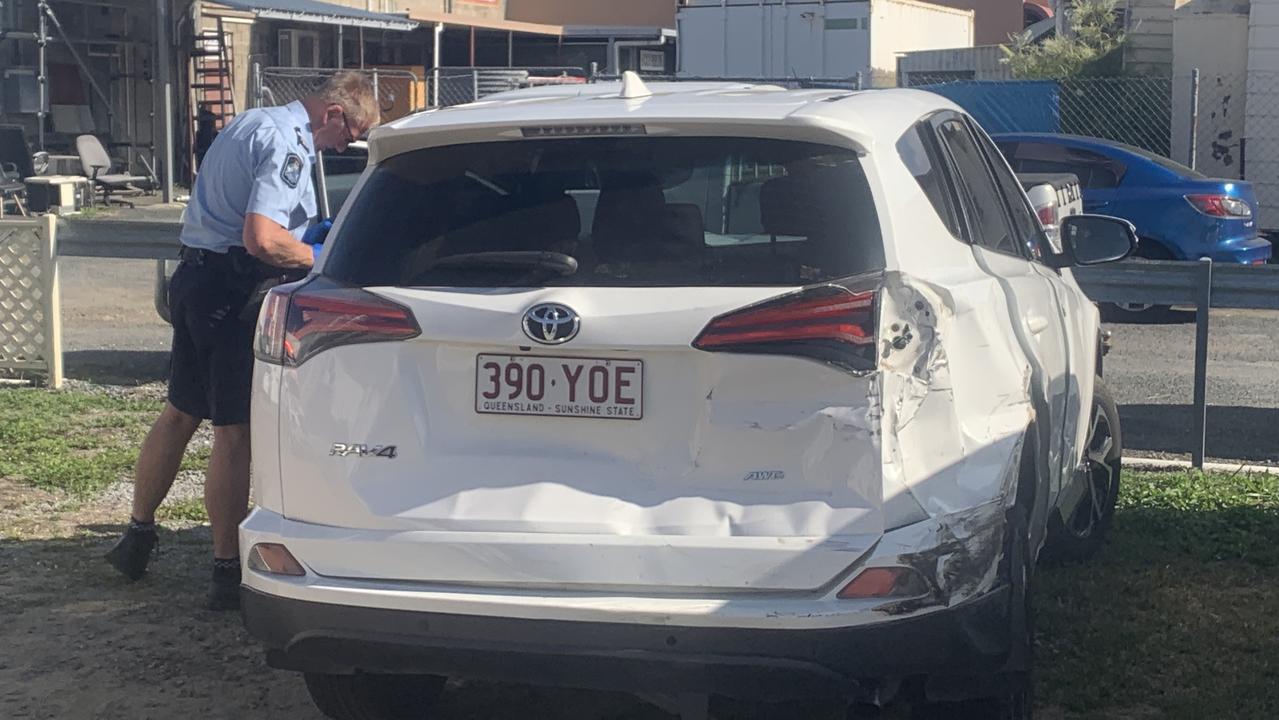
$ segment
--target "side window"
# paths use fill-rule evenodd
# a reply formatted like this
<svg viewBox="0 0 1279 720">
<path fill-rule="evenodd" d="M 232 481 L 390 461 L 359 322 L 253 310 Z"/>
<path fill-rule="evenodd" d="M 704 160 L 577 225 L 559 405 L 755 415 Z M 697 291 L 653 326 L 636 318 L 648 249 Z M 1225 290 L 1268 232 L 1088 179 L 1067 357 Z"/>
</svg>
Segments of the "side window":
<svg viewBox="0 0 1279 720">
<path fill-rule="evenodd" d="M 1018 143 L 994 141 L 999 150 L 1004 157 L 1015 172 L 1023 172 L 1019 165 L 1017 155 Z"/>
<path fill-rule="evenodd" d="M 926 124 L 920 123 L 905 133 L 897 142 L 897 149 L 904 163 L 913 175 L 940 218 L 953 235 L 958 238 L 963 237 L 956 209 L 953 204 L 951 191 L 946 181 L 942 162 L 938 154 L 931 128 Z"/>
<path fill-rule="evenodd" d="M 1024 255 L 1039 262 L 1043 259 L 1044 251 L 1042 244 L 1043 237 L 1040 224 L 1022 189 L 1020 183 L 1007 166 L 1000 151 L 984 132 L 970 122 L 971 129 L 987 156 L 993 174 L 1007 202 L 1009 213 L 1016 235 L 1020 239 Z"/>
<path fill-rule="evenodd" d="M 1018 245 L 1000 197 L 1001 193 L 989 171 L 974 137 L 962 120 L 955 118 L 942 121 L 937 127 L 943 143 L 951 155 L 966 202 L 972 242 L 997 251 L 1019 255 Z"/>
<path fill-rule="evenodd" d="M 1016 152 L 1018 171 L 1030 173 L 1069 173 L 1077 176 L 1084 189 L 1107 189 L 1117 187 L 1126 170 L 1124 164 L 1094 152 L 1054 144 L 1040 143 L 1021 143 Z"/>
</svg>

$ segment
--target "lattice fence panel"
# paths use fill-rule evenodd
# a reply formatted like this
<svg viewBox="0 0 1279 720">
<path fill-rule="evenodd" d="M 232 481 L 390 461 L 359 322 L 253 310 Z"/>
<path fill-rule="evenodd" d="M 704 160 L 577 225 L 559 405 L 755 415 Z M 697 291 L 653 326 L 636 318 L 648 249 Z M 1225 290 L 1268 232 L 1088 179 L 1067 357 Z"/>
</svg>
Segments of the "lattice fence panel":
<svg viewBox="0 0 1279 720">
<path fill-rule="evenodd" d="M 60 387 L 62 380 L 62 372 L 58 292 L 54 254 L 54 216 L 40 218 L 0 220 L 0 372 L 7 374 L 37 373 L 44 376 L 52 387 Z"/>
</svg>

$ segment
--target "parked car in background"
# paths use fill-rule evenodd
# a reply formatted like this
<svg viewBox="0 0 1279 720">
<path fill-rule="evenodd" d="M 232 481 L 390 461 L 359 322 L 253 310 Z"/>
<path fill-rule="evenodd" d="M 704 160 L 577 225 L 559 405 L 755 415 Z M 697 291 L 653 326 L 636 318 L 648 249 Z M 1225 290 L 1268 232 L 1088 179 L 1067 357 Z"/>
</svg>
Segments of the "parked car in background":
<svg viewBox="0 0 1279 720">
<path fill-rule="evenodd" d="M 1263 264 L 1271 260 L 1271 243 L 1260 235 L 1257 213 L 1259 207 L 1252 185 L 1244 181 L 1210 178 L 1184 165 L 1136 147 L 1101 139 L 1059 134 L 999 134 L 994 139 L 1014 170 L 1019 173 L 1071 173 L 1078 177 L 1083 189 L 1083 211 L 1124 218 L 1134 224 L 1140 238 L 1137 257 L 1155 260 L 1194 260 L 1207 257 L 1222 263 Z M 1166 314 L 1167 307 L 1138 304 L 1107 305 L 1119 311 L 1115 319 L 1155 320 Z"/>
<path fill-rule="evenodd" d="M 1135 224 L 1140 240 L 1137 256 L 1152 259 L 1195 260 L 1205 256 L 1220 262 L 1263 264 L 1271 258 L 1271 244 L 1259 234 L 1258 205 L 1251 183 L 1236 180 L 1213 179 L 1169 159 L 1135 147 L 1101 139 L 1049 134 L 1003 134 L 993 137 L 1016 173 L 1071 173 L 1078 177 L 1083 191 L 1083 211 L 1124 218 Z"/>
<path fill-rule="evenodd" d="M 1060 227 L 1062 219 L 1083 213 L 1081 188 L 1077 177 L 1067 173 L 1018 173 L 1017 177 L 1026 193 L 1040 223 L 1057 252 L 1061 252 L 1060 235 Z"/>
<path fill-rule="evenodd" d="M 371 132 L 372 164 L 338 216 L 319 264 L 305 281 L 272 289 L 258 322 L 252 423 L 255 509 L 241 526 L 244 621 L 275 667 L 301 671 L 317 707 L 335 720 L 420 718 L 450 676 L 690 696 L 869 704 L 910 702 L 930 717 L 1028 719 L 1033 627 L 1030 598 L 1040 551 L 1079 560 L 1098 550 L 1114 511 L 1122 454 L 1117 410 L 1101 379 L 1099 314 L 1074 281 L 1071 266 L 1119 260 L 1135 248 L 1135 232 L 1126 220 L 1080 215 L 1062 221 L 1063 253 L 1052 250 L 1016 178 L 986 134 L 952 102 L 915 89 L 857 93 L 723 83 L 653 84 L 628 73 L 624 82 L 523 90 L 444 111 L 413 115 Z"/>
</svg>

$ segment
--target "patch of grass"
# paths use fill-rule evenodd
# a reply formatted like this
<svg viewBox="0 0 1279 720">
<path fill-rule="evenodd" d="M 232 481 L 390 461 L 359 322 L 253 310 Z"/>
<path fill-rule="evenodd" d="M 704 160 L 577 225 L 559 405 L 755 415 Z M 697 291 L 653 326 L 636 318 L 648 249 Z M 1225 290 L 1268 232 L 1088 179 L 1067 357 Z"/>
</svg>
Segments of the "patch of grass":
<svg viewBox="0 0 1279 720">
<path fill-rule="evenodd" d="M 203 472 L 207 470 L 209 460 L 211 453 L 211 447 L 202 445 L 197 447 L 193 446 L 189 446 L 180 466 L 180 470 L 187 471 L 186 470 Z"/>
<path fill-rule="evenodd" d="M 1279 706 L 1279 477 L 1269 474 L 1125 473 L 1119 511 L 1103 554 L 1091 563 L 1043 570 L 1037 577 L 1037 700 L 1046 707 L 1057 707 L 1069 718 L 1155 717 L 1164 718 L 1273 718 Z"/>
<path fill-rule="evenodd" d="M 101 490 L 132 470 L 140 444 L 161 406 L 159 401 L 116 397 L 103 394 L 68 391 L 58 392 L 29 388 L 0 388 L 0 475 L 46 489 L 64 490 L 74 497 L 84 497 Z"/>
<path fill-rule="evenodd" d="M 173 520 L 182 520 L 200 522 L 208 522 L 208 516 L 202 498 L 189 498 L 184 500 L 172 501 L 166 501 L 157 511 L 158 519 L 162 521 Z"/>
</svg>

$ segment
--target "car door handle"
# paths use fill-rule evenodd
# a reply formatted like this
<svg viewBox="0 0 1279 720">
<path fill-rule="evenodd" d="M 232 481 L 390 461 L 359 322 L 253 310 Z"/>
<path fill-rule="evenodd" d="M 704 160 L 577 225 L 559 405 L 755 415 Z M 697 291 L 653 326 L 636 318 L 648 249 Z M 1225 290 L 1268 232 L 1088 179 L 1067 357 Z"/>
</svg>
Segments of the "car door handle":
<svg viewBox="0 0 1279 720">
<path fill-rule="evenodd" d="M 1047 329 L 1049 323 L 1047 318 L 1035 313 L 1031 313 L 1026 316 L 1026 323 L 1031 333 L 1037 335 Z"/>
</svg>

